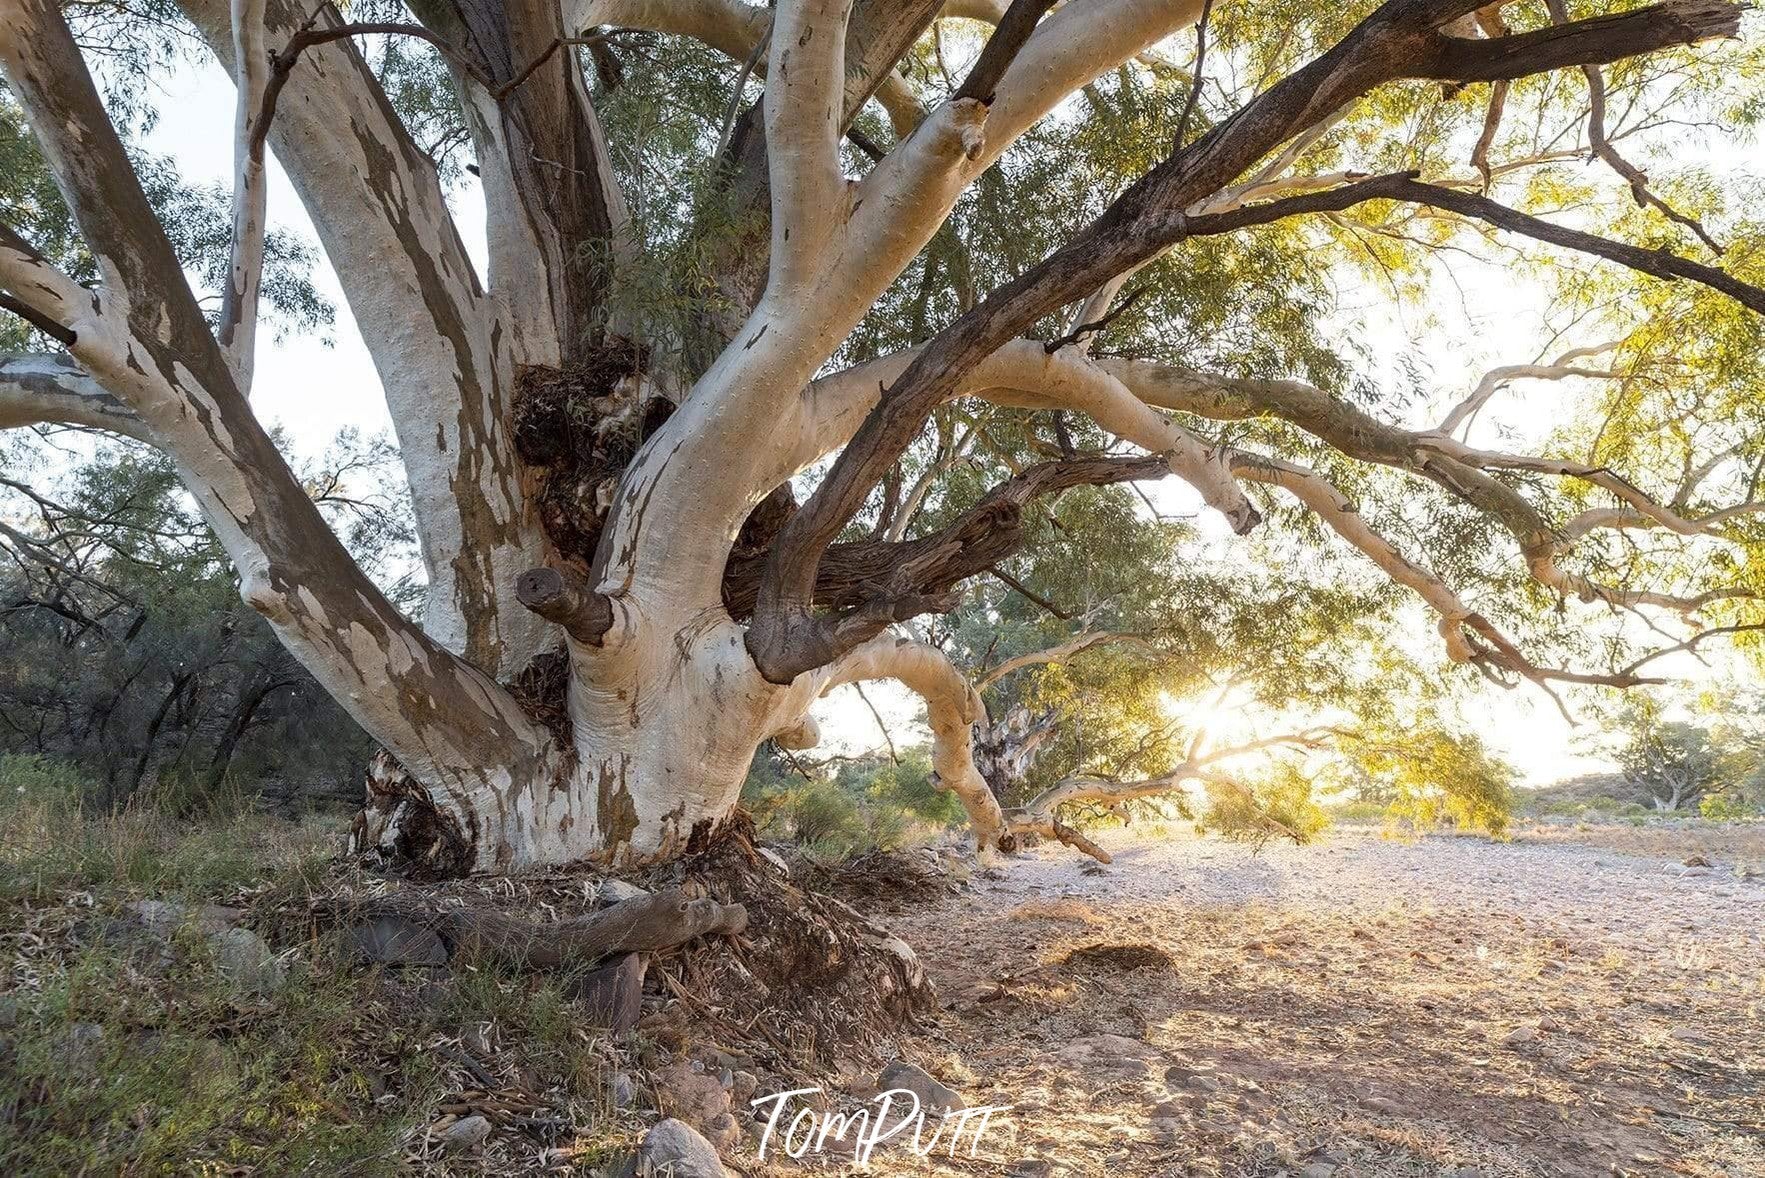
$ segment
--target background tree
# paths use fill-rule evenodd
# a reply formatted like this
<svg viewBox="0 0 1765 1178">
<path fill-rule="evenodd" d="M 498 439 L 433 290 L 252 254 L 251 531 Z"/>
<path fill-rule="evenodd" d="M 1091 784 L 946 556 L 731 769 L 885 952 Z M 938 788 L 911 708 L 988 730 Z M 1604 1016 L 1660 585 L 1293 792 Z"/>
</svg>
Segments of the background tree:
<svg viewBox="0 0 1765 1178">
<path fill-rule="evenodd" d="M 962 604 L 964 585 L 1026 551 L 1069 497 L 1174 473 L 1231 534 L 1267 533 L 1329 565 L 1348 548 L 1434 612 L 1448 666 L 1505 683 L 1637 685 L 1656 655 L 1755 626 L 1757 427 L 1757 335 L 1765 303 L 1749 184 L 1630 163 L 1666 127 L 1743 123 L 1755 108 L 1756 51 L 1736 4 L 1683 0 L 1636 8 L 1403 0 L 1333 7 L 1221 4 L 1204 54 L 1187 48 L 1209 5 L 1122 0 L 978 7 L 806 0 L 778 4 L 437 0 L 370 24 L 279 0 L 181 0 L 168 28 L 194 31 L 238 81 L 236 173 L 224 271 L 188 272 L 141 160 L 129 154 L 128 81 L 95 84 L 81 45 L 167 11 L 108 6 L 73 29 L 51 0 L 20 0 L 0 14 L 0 67 L 92 265 L 85 276 L 29 215 L 0 230 L 0 288 L 42 353 L 11 358 L 0 373 L 0 424 L 57 421 L 122 432 L 165 451 L 238 572 L 241 596 L 384 750 L 362 839 L 440 871 L 672 856 L 729 816 L 758 742 L 810 744 L 812 700 L 842 683 L 895 677 L 926 698 L 938 778 L 960 798 L 983 851 L 1060 829 L 1061 806 L 1123 796 L 1120 781 L 1087 777 L 1008 814 L 975 766 L 969 736 L 985 705 L 943 649 L 888 629 Z M 259 309 L 273 293 L 263 174 L 272 149 L 295 183 L 378 367 L 399 441 L 428 586 L 419 627 L 353 561 L 249 404 Z M 1556 287 L 1562 349 L 1449 398 L 1414 398 L 1357 355 L 1333 283 L 1358 267 L 1403 301 L 1454 251 L 1499 255 Z M 1469 431 L 1520 376 L 1590 386 L 1554 434 L 1514 446 Z M 475 273 L 442 193 L 464 131 L 487 204 L 488 272 Z M 1153 774 L 1166 748 L 1129 758 L 1125 731 L 1106 734 L 1110 761 Z M 397 59 L 356 45 L 368 36 L 406 39 Z M 695 38 L 709 50 L 656 53 L 655 38 Z"/>
<path fill-rule="evenodd" d="M 0 554 L 8 562 L 0 574 L 0 753 L 52 756 L 75 762 L 100 789 L 85 802 L 106 809 L 143 796 L 171 810 L 210 803 L 223 788 L 292 805 L 343 798 L 359 801 L 360 777 L 372 747 L 367 737 L 281 645 L 261 618 L 239 600 L 234 572 L 210 529 L 195 512 L 166 456 L 132 444 L 109 442 L 57 477 L 33 480 L 41 490 L 7 476 L 0 483 Z M 358 558 L 394 588 L 399 565 L 409 570 L 408 535 L 388 449 L 346 434 L 304 481 L 335 518 Z M 14 459 L 47 461 L 40 447 L 17 447 Z M 60 456 L 83 439 L 63 435 L 50 452 Z"/>
<path fill-rule="evenodd" d="M 1743 771 L 1732 751 L 1724 751 L 1708 727 L 1694 721 L 1666 718 L 1651 701 L 1640 701 L 1625 711 L 1623 722 L 1626 739 L 1617 756 L 1625 782 L 1658 811 L 1673 812 L 1695 808 L 1706 797 L 1721 793 L 1736 785 Z"/>
</svg>

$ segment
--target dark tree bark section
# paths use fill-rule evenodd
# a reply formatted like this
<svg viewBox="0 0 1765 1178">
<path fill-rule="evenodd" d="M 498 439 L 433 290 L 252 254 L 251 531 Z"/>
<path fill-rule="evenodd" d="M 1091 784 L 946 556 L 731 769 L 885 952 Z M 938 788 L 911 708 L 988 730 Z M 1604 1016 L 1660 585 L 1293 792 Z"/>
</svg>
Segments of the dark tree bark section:
<svg viewBox="0 0 1765 1178">
<path fill-rule="evenodd" d="M 589 569 L 621 475 L 644 440 L 672 411 L 672 405 L 660 397 L 641 402 L 636 379 L 646 364 L 641 348 L 617 337 L 582 355 L 581 362 L 561 370 L 538 366 L 526 366 L 517 371 L 512 418 L 512 432 L 518 457 L 533 470 L 536 486 L 532 496 L 548 539 L 568 564 L 585 575 Z"/>
<path fill-rule="evenodd" d="M 950 526 L 924 537 L 896 542 L 869 540 L 831 545 L 820 564 L 815 590 L 815 605 L 834 610 L 852 610 L 881 595 L 933 598 L 1016 552 L 1025 540 L 1024 508 L 1032 499 L 1073 487 L 1161 477 L 1170 470 L 1159 456 L 1097 457 L 1041 464 L 992 489 Z M 726 568 L 723 590 L 725 605 L 740 620 L 753 614 L 770 545 L 737 546 Z"/>
</svg>

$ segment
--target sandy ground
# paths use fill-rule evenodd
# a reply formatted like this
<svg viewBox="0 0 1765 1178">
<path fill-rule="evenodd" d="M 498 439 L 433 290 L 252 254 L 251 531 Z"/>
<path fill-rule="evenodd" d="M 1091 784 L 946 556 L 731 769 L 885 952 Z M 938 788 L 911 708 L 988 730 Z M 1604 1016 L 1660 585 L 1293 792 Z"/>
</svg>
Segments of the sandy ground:
<svg viewBox="0 0 1765 1178">
<path fill-rule="evenodd" d="M 1513 843 L 1443 837 L 1407 842 L 1347 830 L 1309 847 L 1271 846 L 1261 852 L 1174 832 L 1117 832 L 1106 839 L 1116 863 L 1100 868 L 1060 847 L 1041 848 L 943 902 L 877 914 L 918 948 L 947 1008 L 917 1058 L 974 1103 L 1016 1106 L 974 1160 L 878 1163 L 883 1172 L 934 1168 L 966 1174 L 1327 1175 L 1765 1175 L 1765 878 L 1743 874 L 1765 865 L 1765 826 L 1725 829 L 1722 842 L 1693 831 L 1561 827 L 1521 834 Z M 1698 853 L 1713 866 L 1686 868 L 1682 860 Z"/>
</svg>

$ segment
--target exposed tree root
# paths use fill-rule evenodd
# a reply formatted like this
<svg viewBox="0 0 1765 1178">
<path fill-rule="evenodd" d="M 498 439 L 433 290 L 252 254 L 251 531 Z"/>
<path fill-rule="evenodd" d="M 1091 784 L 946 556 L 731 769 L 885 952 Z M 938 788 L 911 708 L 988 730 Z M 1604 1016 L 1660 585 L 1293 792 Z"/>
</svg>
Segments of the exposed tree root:
<svg viewBox="0 0 1765 1178">
<path fill-rule="evenodd" d="M 935 1008 L 935 996 L 912 949 L 834 896 L 810 892 L 793 880 L 778 857 L 755 846 L 751 822 L 740 812 L 714 832 L 699 831 L 683 857 L 634 879 L 649 892 L 597 910 L 598 878 L 581 870 L 501 880 L 446 879 L 457 849 L 451 827 L 399 785 L 410 781 L 382 756 L 370 795 L 386 804 L 357 818 L 356 845 L 375 851 L 373 862 L 410 880 L 440 880 L 363 893 L 355 888 L 324 898 L 315 907 L 321 925 L 350 927 L 391 916 L 432 931 L 446 944 L 450 961 L 489 959 L 528 969 L 583 971 L 626 952 L 651 953 L 648 989 L 673 999 L 645 1021 L 659 1037 L 684 1043 L 709 1037 L 792 1070 L 878 1054 L 890 1039 Z M 538 920 L 532 914 L 542 907 L 557 916 Z M 360 843 L 378 832 L 380 843 Z"/>
<path fill-rule="evenodd" d="M 448 945 L 451 959 L 491 958 L 531 968 L 546 969 L 591 965 L 613 954 L 668 949 L 702 936 L 740 934 L 748 925 L 744 907 L 691 896 L 683 888 L 673 888 L 629 899 L 594 913 L 552 921 L 539 921 L 485 906 L 438 905 L 432 897 L 402 890 L 356 902 L 351 907 L 351 917 L 397 916 L 436 931 Z"/>
<path fill-rule="evenodd" d="M 747 913 L 748 929 L 732 942 L 693 944 L 657 964 L 669 991 L 681 999 L 679 1028 L 685 1036 L 694 1020 L 710 1020 L 719 1041 L 739 1040 L 803 1064 L 873 1054 L 880 1044 L 935 1008 L 935 995 L 911 947 L 837 899 L 807 892 L 791 881 L 775 858 L 755 848 L 751 825 L 739 814 L 691 854 L 652 873 L 650 884 L 701 887 L 723 903 L 739 903 Z"/>
</svg>

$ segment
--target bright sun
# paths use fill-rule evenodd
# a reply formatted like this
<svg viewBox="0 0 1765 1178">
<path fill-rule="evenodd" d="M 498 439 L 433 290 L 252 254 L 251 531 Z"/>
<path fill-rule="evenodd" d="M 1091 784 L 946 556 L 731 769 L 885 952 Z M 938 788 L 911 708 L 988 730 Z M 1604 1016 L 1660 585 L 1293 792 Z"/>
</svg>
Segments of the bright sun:
<svg viewBox="0 0 1765 1178">
<path fill-rule="evenodd" d="M 1193 739 L 1196 734 L 1203 734 L 1202 741 L 1209 749 L 1240 744 L 1256 739 L 1262 726 L 1258 721 L 1265 720 L 1249 702 L 1249 694 L 1234 685 L 1221 690 L 1213 690 L 1200 695 L 1180 698 L 1166 694 L 1161 698 L 1161 707 L 1167 716 L 1183 725 Z"/>
</svg>

